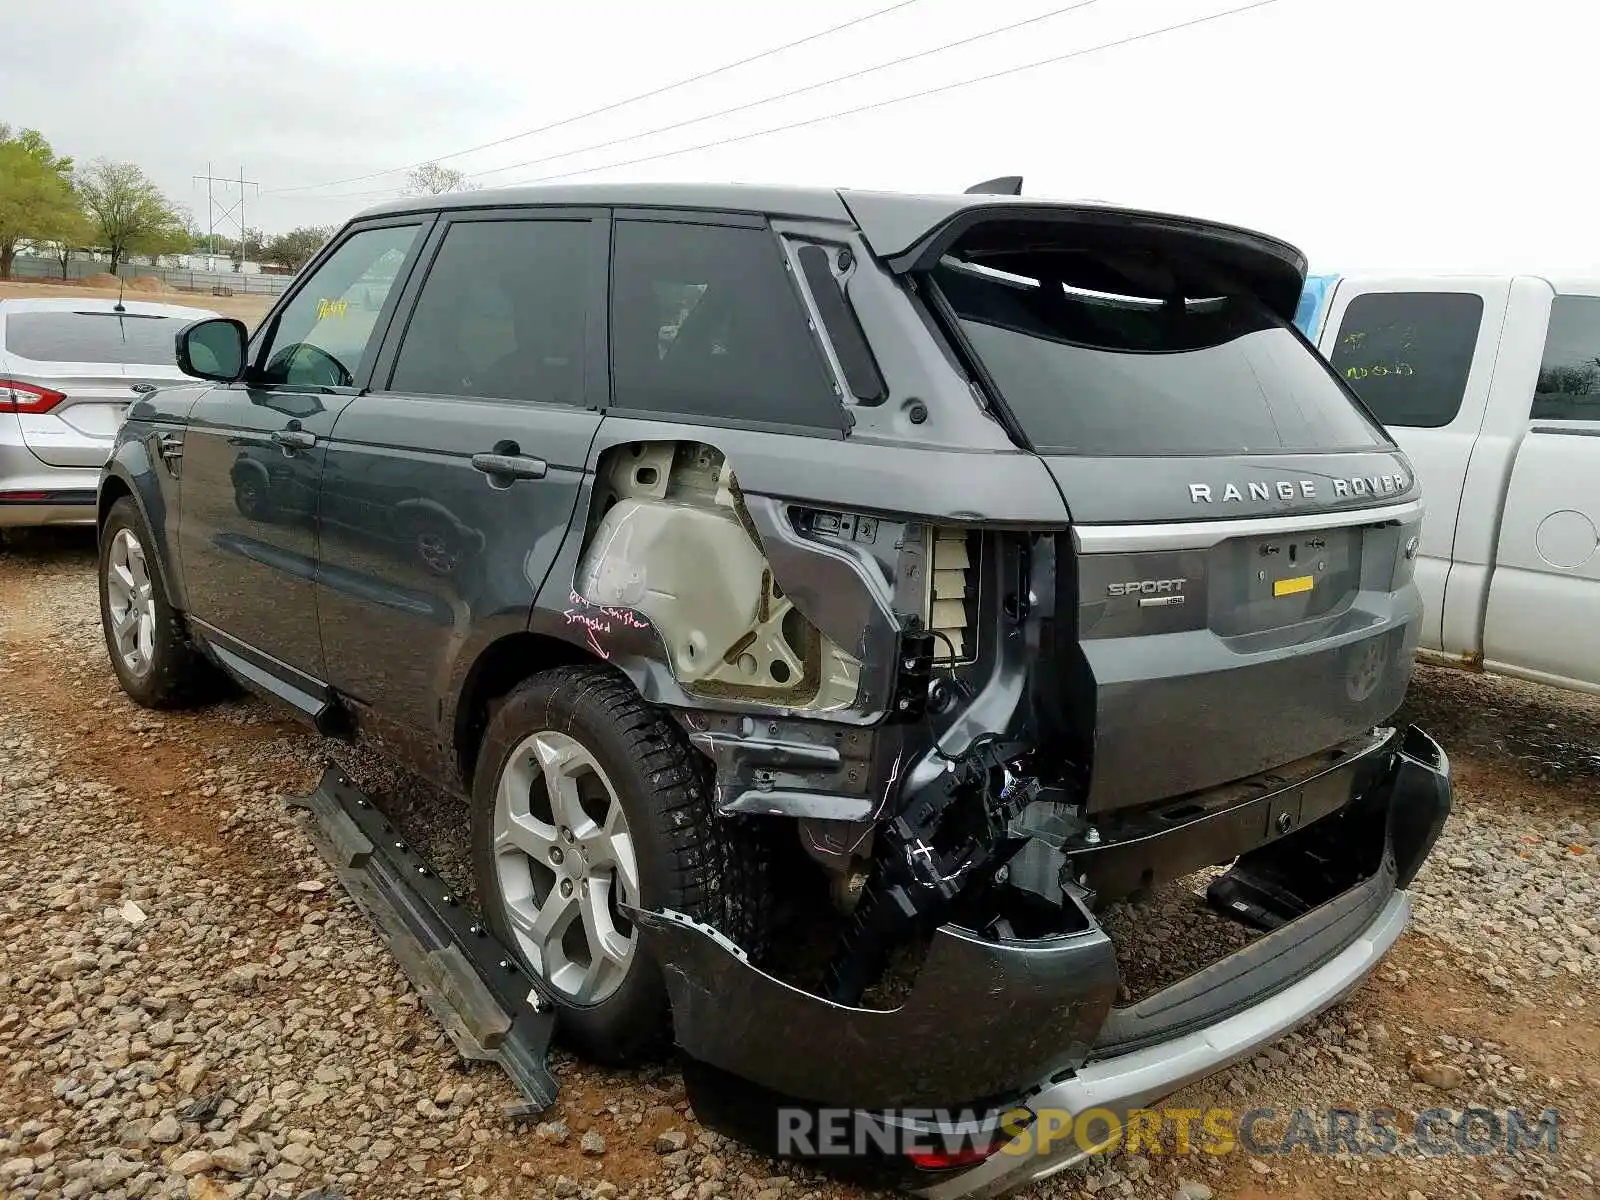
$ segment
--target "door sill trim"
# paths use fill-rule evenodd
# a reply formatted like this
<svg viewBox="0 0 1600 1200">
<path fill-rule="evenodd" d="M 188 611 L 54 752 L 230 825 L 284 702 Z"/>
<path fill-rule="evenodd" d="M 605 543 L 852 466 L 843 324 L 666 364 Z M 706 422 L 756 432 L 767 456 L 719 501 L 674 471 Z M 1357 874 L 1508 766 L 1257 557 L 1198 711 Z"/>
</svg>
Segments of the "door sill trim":
<svg viewBox="0 0 1600 1200">
<path fill-rule="evenodd" d="M 317 731 L 325 736 L 338 736 L 344 727 L 343 715 L 333 690 L 328 684 L 270 656 L 198 618 L 190 617 L 189 622 L 206 643 L 219 665 L 248 687 L 262 692 L 289 705 L 313 724 Z"/>
</svg>

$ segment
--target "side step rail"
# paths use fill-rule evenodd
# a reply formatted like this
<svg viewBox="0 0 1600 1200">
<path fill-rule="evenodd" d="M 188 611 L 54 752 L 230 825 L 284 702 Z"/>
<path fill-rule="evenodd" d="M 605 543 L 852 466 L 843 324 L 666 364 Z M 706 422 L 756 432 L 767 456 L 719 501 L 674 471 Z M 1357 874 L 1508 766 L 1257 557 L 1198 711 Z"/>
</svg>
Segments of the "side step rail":
<svg viewBox="0 0 1600 1200">
<path fill-rule="evenodd" d="M 406 842 L 398 829 L 336 769 L 328 768 L 311 794 L 285 798 L 289 807 L 307 810 L 314 818 L 307 831 L 352 898 L 382 936 L 407 977 L 464 1059 L 497 1062 L 525 1099 L 508 1107 L 508 1116 L 518 1120 L 537 1116 L 554 1104 L 558 1087 L 546 1064 L 555 1017 L 553 1006 L 514 957 Z"/>
</svg>

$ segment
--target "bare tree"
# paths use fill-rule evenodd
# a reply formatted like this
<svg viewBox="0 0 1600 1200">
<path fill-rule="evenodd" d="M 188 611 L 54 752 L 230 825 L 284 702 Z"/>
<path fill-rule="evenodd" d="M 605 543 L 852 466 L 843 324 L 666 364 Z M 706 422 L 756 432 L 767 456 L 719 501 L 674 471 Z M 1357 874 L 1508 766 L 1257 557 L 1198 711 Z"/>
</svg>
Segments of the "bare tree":
<svg viewBox="0 0 1600 1200">
<path fill-rule="evenodd" d="M 181 216 L 137 166 L 131 163 L 116 163 L 101 159 L 76 172 L 77 190 L 87 214 L 98 228 L 98 241 L 110 254 L 112 272 L 133 253 L 173 253 L 188 243 Z"/>
<path fill-rule="evenodd" d="M 429 195 L 478 190 L 481 185 L 470 181 L 463 171 L 443 166 L 436 162 L 428 162 L 406 173 L 406 189 L 408 193 Z"/>
</svg>

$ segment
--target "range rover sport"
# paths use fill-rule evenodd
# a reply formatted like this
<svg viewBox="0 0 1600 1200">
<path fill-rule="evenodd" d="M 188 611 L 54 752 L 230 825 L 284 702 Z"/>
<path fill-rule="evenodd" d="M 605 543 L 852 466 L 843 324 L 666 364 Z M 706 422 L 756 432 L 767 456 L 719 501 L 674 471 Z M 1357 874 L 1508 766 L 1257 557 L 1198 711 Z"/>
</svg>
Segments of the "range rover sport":
<svg viewBox="0 0 1600 1200">
<path fill-rule="evenodd" d="M 1405 694 L 1421 609 L 1412 573 L 1423 506 L 1407 459 L 1291 325 L 1306 265 L 1294 247 L 1247 230 L 1175 216 L 993 194 L 942 196 L 729 186 L 589 185 L 412 198 L 367 211 L 335 235 L 253 334 L 231 319 L 200 320 L 178 335 L 178 362 L 197 382 L 140 399 L 121 430 L 98 492 L 105 643 L 124 690 L 152 708 L 204 701 L 224 678 L 272 697 L 325 733 L 363 738 L 469 801 L 477 899 L 490 926 L 555 1000 L 566 1039 L 589 1056 L 625 1062 L 675 1042 L 690 1060 L 777 1098 L 867 1110 L 965 1109 L 964 1151 L 899 1163 L 901 1183 L 943 1199 L 1016 1187 L 1082 1155 L 1074 1143 L 1019 1155 L 1013 1114 L 1140 1105 L 1265 1043 L 1354 987 L 1406 925 L 1407 885 L 1432 846 L 1451 804 L 1448 759 L 1423 732 L 1389 725 Z M 1209 867 L 1206 901 L 1253 940 L 1145 997 L 1119 994 L 1118 948 L 1098 914 Z"/>
</svg>

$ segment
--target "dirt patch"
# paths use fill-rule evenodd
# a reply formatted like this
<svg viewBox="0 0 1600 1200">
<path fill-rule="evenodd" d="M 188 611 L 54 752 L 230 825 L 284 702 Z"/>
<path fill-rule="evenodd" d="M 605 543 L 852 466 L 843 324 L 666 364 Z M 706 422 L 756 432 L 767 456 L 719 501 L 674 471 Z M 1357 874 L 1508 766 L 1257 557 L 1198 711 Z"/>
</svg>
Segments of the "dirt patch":
<svg viewBox="0 0 1600 1200">
<path fill-rule="evenodd" d="M 1600 697 L 1561 691 L 1518 680 L 1442 667 L 1420 666 L 1401 716 L 1427 729 L 1452 752 L 1471 750 L 1498 768 L 1513 767 L 1527 779 L 1549 784 L 1577 783 L 1583 795 L 1600 801 L 1600 713 Z"/>
<path fill-rule="evenodd" d="M 91 531 L 43 530 L 28 538 L 25 551 L 0 555 L 0 604 L 9 616 L 0 633 L 0 683 L 9 702 L 26 709 L 39 723 L 38 742 L 56 763 L 79 777 L 108 781 L 146 822 L 157 840 L 184 847 L 202 846 L 247 857 L 261 848 L 241 845 L 228 824 L 228 801 L 270 786 L 302 791 L 314 782 L 317 759 L 300 729 L 259 699 L 243 697 L 197 712 L 153 712 L 136 707 L 119 689 L 102 647 L 94 580 L 95 548 Z M 65 593 L 89 600 L 64 620 Z M 235 755 L 249 756 L 257 766 L 243 773 L 228 763 Z"/>
<path fill-rule="evenodd" d="M 59 661 L 51 655 L 15 648 L 6 655 L 5 691 L 47 723 L 40 740 L 56 761 L 89 778 L 113 781 L 161 840 L 186 846 L 208 846 L 229 852 L 234 849 L 224 834 L 226 813 L 213 782 L 219 764 L 235 752 L 265 754 L 282 765 L 283 774 L 273 781 L 287 790 L 307 790 L 315 780 L 315 770 L 290 748 L 301 739 L 300 731 L 253 699 L 226 703 L 204 713 L 152 713 L 135 706 L 122 695 L 108 669 L 95 686 L 61 678 Z M 214 755 L 218 725 L 230 727 L 224 755 Z"/>
<path fill-rule="evenodd" d="M 562 1095 L 538 1128 L 506 1122 L 500 1107 L 516 1097 L 496 1071 L 460 1064 L 365 922 L 331 880 L 280 797 L 312 783 L 328 746 L 259 701 L 241 698 L 193 713 L 147 714 L 121 697 L 100 645 L 92 534 L 35 536 L 0 556 L 0 1057 L 18 1069 L 0 1074 L 0 1162 L 32 1158 L 31 1194 L 58 1196 L 69 1167 L 102 1181 L 130 1166 L 129 1195 L 184 1197 L 188 1183 L 171 1168 L 182 1152 L 248 1151 L 248 1175 L 203 1172 L 223 1194 L 293 1198 L 316 1188 L 354 1200 L 417 1196 L 646 1200 L 862 1200 L 868 1193 L 724 1143 L 697 1124 L 672 1063 L 619 1072 L 554 1055 Z M 1182 1179 L 1203 1182 L 1219 1200 L 1301 1197 L 1594 1197 L 1600 1146 L 1600 1007 L 1595 1003 L 1588 852 L 1569 849 L 1600 815 L 1578 772 L 1543 778 L 1524 759 L 1492 749 L 1497 731 L 1475 716 L 1480 682 L 1425 670 L 1411 696 L 1412 717 L 1442 736 L 1458 770 L 1458 812 L 1418 887 L 1415 923 L 1374 976 L 1341 1004 L 1252 1057 L 1161 1102 L 1164 1108 L 1392 1108 L 1408 1116 L 1434 1106 L 1561 1111 L 1561 1154 L 1412 1157 L 1175 1153 L 1175 1147 L 1101 1158 L 1031 1189 L 1028 1200 L 1171 1200 Z M 339 750 L 340 760 L 449 877 L 464 875 L 462 807 L 363 751 Z M 1156 904 L 1167 942 L 1137 970 L 1182 970 L 1215 918 L 1181 887 Z M 1506 700 L 1494 683 L 1489 694 L 1521 738 L 1543 728 L 1564 745 L 1585 735 L 1585 707 L 1547 693 L 1544 709 Z M 149 1144 L 150 1126 L 213 1092 L 228 1106 L 204 1124 L 183 1121 L 178 1144 Z M 1416 1077 L 1430 1063 L 1461 1072 L 1448 1091 Z M 683 1132 L 684 1151 L 661 1154 L 657 1136 Z M 135 928 L 118 913 L 130 900 L 149 916 Z M 604 1149 L 583 1151 L 584 1133 L 600 1135 Z"/>
<path fill-rule="evenodd" d="M 1560 1081 L 1555 1091 L 1600 1095 L 1600 1005 L 1591 1004 L 1580 985 L 1559 985 L 1539 1002 L 1492 992 L 1471 976 L 1463 976 L 1452 962 L 1450 948 L 1422 933 L 1405 939 L 1386 964 L 1394 1008 L 1407 1010 L 1432 1026 L 1505 1047 L 1547 1079 Z M 1590 1132 L 1589 1144 L 1600 1147 L 1600 1124 Z M 1600 1110 L 1591 1115 L 1600 1121 Z"/>
<path fill-rule="evenodd" d="M 216 296 L 207 291 L 189 291 L 174 290 L 169 293 L 170 302 L 194 306 L 241 319 L 252 328 L 269 309 L 277 296 L 264 294 L 239 294 L 228 296 Z M 0 297 L 66 297 L 79 296 L 115 299 L 119 293 L 119 281 L 108 273 L 88 277 L 82 285 L 32 281 L 25 283 L 14 281 L 0 282 Z"/>
<path fill-rule="evenodd" d="M 1213 880 L 1223 873 L 1223 868 L 1209 868 L 1164 886 L 1136 903 L 1118 902 L 1107 906 L 1097 917 L 1116 949 L 1120 976 L 1119 1004 L 1134 1004 L 1260 938 L 1261 932 L 1220 913 L 1206 901 L 1205 892 Z"/>
</svg>

